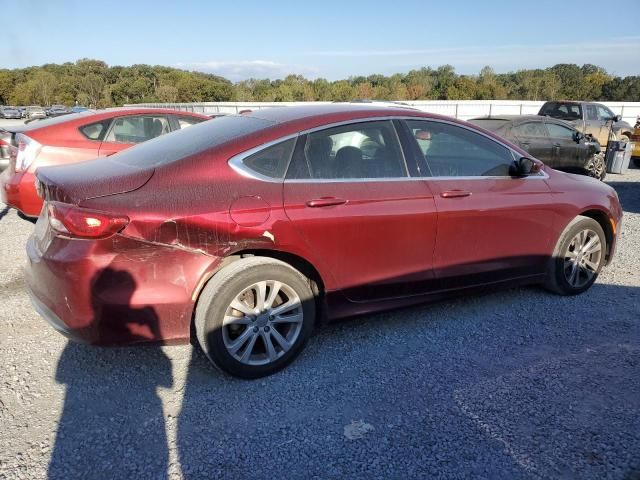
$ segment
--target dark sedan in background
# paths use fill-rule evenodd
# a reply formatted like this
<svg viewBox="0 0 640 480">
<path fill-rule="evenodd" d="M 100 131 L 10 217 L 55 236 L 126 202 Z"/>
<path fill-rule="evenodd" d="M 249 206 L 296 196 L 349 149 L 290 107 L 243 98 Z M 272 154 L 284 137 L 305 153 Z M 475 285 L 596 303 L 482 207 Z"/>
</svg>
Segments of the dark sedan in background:
<svg viewBox="0 0 640 480">
<path fill-rule="evenodd" d="M 553 168 L 571 173 L 585 174 L 603 180 L 606 174 L 604 154 L 599 143 L 590 135 L 585 135 L 566 122 L 556 119 L 534 115 L 518 116 L 503 115 L 472 119 L 468 121 L 493 132 L 519 146 L 536 158 Z"/>
</svg>

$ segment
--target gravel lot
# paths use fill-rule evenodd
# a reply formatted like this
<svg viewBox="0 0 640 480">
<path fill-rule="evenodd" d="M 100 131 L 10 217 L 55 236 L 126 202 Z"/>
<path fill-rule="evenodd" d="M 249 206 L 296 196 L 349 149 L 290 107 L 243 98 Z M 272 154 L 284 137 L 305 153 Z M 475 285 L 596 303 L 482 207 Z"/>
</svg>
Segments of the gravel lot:
<svg viewBox="0 0 640 480">
<path fill-rule="evenodd" d="M 45 324 L 31 308 L 22 282 L 23 249 L 33 227 L 0 204 L 0 479 L 139 478 L 487 478 L 534 479 L 539 478 L 640 479 L 640 169 L 623 176 L 610 175 L 610 181 L 618 190 L 626 212 L 617 257 L 588 294 L 564 299 L 535 288 L 516 289 L 359 318 L 325 327 L 317 333 L 299 359 L 285 371 L 261 381 L 244 381 L 228 378 L 210 367 L 204 357 L 190 346 L 102 349 L 69 343 Z"/>
</svg>

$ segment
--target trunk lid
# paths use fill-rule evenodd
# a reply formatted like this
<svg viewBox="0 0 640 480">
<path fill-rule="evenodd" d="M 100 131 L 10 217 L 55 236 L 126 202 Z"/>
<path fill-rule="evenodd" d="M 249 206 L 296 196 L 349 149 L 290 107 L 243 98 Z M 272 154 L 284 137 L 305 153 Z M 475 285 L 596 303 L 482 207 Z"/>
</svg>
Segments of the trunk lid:
<svg viewBox="0 0 640 480">
<path fill-rule="evenodd" d="M 108 158 L 101 158 L 96 160 L 61 166 L 40 167 L 36 172 L 38 194 L 46 201 L 56 201 L 78 205 L 82 202 L 90 199 L 131 192 L 143 186 L 153 176 L 154 168 L 135 167 L 116 162 Z"/>
</svg>

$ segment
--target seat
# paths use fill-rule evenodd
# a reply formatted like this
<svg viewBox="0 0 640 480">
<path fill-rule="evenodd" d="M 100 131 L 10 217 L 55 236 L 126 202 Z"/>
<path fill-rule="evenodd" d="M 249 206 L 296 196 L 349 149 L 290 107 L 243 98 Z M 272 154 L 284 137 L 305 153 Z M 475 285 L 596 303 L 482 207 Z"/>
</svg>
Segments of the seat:
<svg viewBox="0 0 640 480">
<path fill-rule="evenodd" d="M 333 146 L 333 140 L 327 136 L 322 137 L 311 137 L 309 143 L 306 154 L 308 161 L 308 165 L 312 178 L 331 178 L 335 175 L 331 174 L 334 171 L 331 159 L 331 154 Z"/>
<path fill-rule="evenodd" d="M 370 178 L 367 162 L 363 159 L 362 151 L 359 148 L 351 146 L 345 146 L 336 153 L 335 161 L 334 178 Z"/>
</svg>

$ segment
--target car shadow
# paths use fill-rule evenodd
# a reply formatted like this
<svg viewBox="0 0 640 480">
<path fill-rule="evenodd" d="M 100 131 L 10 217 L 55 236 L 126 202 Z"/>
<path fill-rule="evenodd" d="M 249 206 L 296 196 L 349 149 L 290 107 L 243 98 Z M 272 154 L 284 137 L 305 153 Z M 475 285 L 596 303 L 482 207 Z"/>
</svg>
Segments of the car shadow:
<svg viewBox="0 0 640 480">
<path fill-rule="evenodd" d="M 357 317 L 322 326 L 299 359 L 280 373 L 253 382 L 234 379 L 214 371 L 198 348 L 192 350 L 178 422 L 177 446 L 183 478 L 345 478 L 387 476 L 402 478 L 438 476 L 450 477 L 527 478 L 526 471 L 516 463 L 501 463 L 502 445 L 477 426 L 482 420 L 455 403 L 479 384 L 515 374 L 534 365 L 543 365 L 605 345 L 616 345 L 628 366 L 624 372 L 630 382 L 639 354 L 637 320 L 640 313 L 640 287 L 595 284 L 589 294 L 572 297 L 555 296 L 535 286 L 459 298 L 434 304 Z M 532 379 L 542 398 L 548 388 L 548 410 L 529 410 L 515 417 L 507 402 L 502 413 L 514 423 L 509 428 L 531 432 L 531 416 L 537 424 L 557 423 L 559 439 L 592 435 L 608 438 L 619 433 L 604 424 L 618 425 L 614 407 L 623 397 L 629 410 L 630 433 L 640 424 L 632 412 L 640 410 L 640 399 L 633 399 L 621 380 L 605 393 L 576 390 L 561 398 L 554 393 L 552 385 Z M 548 411 L 566 407 L 567 403 L 584 401 L 607 417 L 595 427 L 588 417 L 580 421 L 549 418 Z M 617 313 L 606 319 L 595 314 L 588 322 L 583 312 L 604 305 L 617 306 Z M 604 382 L 612 372 L 599 372 L 597 364 L 588 364 L 578 373 Z M 346 433 L 350 426 L 364 425 L 370 425 L 355 443 Z M 468 462 L 458 454 L 473 450 L 473 458 L 485 460 Z M 587 440 L 577 448 L 598 450 Z M 438 458 L 429 470 L 425 458 Z M 593 465 L 594 479 L 603 465 Z M 554 476 L 551 469 L 542 476 Z M 557 451 L 564 453 L 561 441 Z M 519 391 L 523 399 L 529 392 Z"/>
<path fill-rule="evenodd" d="M 1 220 L 8 214 L 10 209 L 8 209 L 10 208 L 5 206 L 1 211 L 0 209 L 0 220 Z"/>
<path fill-rule="evenodd" d="M 176 444 L 169 446 L 163 408 L 157 389 L 174 385 L 171 361 L 159 347 L 98 348 L 69 342 L 59 360 L 55 379 L 66 386 L 65 400 L 49 468 L 49 478 L 168 478 L 170 450 L 175 447 L 179 465 L 171 466 L 186 479 L 231 478 L 326 478 L 442 476 L 524 478 L 526 473 L 518 463 L 500 460 L 505 454 L 503 445 L 477 425 L 483 421 L 473 409 L 479 408 L 475 387 L 546 363 L 612 344 L 631 368 L 638 359 L 640 288 L 596 283 L 588 294 L 561 298 L 534 286 L 498 291 L 358 317 L 321 326 L 297 361 L 277 374 L 254 381 L 238 380 L 215 370 L 198 347 L 190 348 L 190 358 L 168 402 L 181 405 L 176 421 Z M 490 412 L 492 417 L 507 418 L 519 442 L 521 432 L 543 423 L 558 424 L 558 438 L 583 433 L 604 442 L 612 435 L 605 425 L 617 426 L 615 402 L 624 397 L 627 412 L 640 411 L 640 396 L 634 398 L 617 383 L 610 391 L 571 391 L 570 402 L 587 400 L 607 418 L 595 426 L 589 419 L 568 421 L 568 426 L 546 412 L 565 407 L 566 399 L 553 394 L 554 383 L 537 382 L 532 384 L 549 403 L 543 411 L 533 408 L 516 417 L 510 407 Z M 95 296 L 103 278 L 119 282 L 130 299 L 136 284 L 127 272 L 105 269 L 92 283 Z M 101 323 L 106 315 L 137 319 L 140 310 L 126 305 L 119 311 L 104 312 L 95 306 L 95 323 Z M 586 364 L 589 376 L 611 375 Z M 157 319 L 152 307 L 145 307 L 145 318 Z M 626 418 L 630 428 L 640 427 L 632 417 Z M 459 454 L 473 451 L 473 461 Z M 616 313 L 602 316 L 603 308 Z"/>
<path fill-rule="evenodd" d="M 640 182 L 622 181 L 613 181 L 613 176 L 607 176 L 606 183 L 615 189 L 618 195 L 624 212 L 635 213 L 640 213 Z"/>
</svg>

